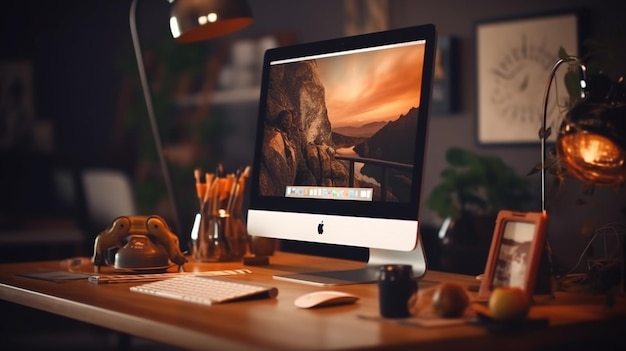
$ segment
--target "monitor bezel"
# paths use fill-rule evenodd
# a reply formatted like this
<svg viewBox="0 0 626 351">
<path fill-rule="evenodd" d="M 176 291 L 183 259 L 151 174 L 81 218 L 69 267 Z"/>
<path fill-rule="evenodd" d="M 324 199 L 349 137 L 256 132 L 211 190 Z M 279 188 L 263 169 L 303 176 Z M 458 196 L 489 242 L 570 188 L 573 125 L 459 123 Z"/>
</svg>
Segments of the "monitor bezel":
<svg viewBox="0 0 626 351">
<path fill-rule="evenodd" d="M 255 149 L 250 186 L 249 208 L 255 210 L 267 210 L 287 212 L 350 216 L 358 217 L 384 218 L 410 220 L 417 220 L 419 215 L 423 176 L 423 172 L 413 172 L 411 202 L 343 201 L 322 199 L 294 198 L 279 196 L 263 196 L 259 194 L 259 176 L 263 145 L 263 130 L 268 91 L 267 86 L 262 86 L 260 92 Z M 421 40 L 425 40 L 424 67 L 434 67 L 436 47 L 436 27 L 431 24 L 422 25 L 314 42 L 274 48 L 265 51 L 262 75 L 262 81 L 268 81 L 270 62 L 285 59 L 331 53 L 344 50 L 349 50 Z M 422 76 L 422 85 L 418 115 L 418 126 L 416 132 L 416 141 L 413 166 L 418 170 L 424 169 L 428 123 L 433 77 L 432 70 L 427 69 Z"/>
</svg>

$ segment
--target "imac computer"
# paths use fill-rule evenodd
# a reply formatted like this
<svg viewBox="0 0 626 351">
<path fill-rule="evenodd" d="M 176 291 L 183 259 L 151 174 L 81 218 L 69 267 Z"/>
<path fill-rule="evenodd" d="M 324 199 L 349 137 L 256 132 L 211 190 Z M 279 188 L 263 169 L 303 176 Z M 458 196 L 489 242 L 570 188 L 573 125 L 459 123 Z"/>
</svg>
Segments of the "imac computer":
<svg viewBox="0 0 626 351">
<path fill-rule="evenodd" d="M 335 285 L 376 281 L 380 264 L 411 264 L 417 277 L 426 272 L 426 261 L 419 235 L 419 214 L 431 89 L 435 66 L 436 28 L 430 24 L 270 49 L 264 55 L 255 151 L 250 180 L 250 200 L 246 225 L 250 235 L 264 237 L 369 248 L 369 259 L 361 269 L 340 272 L 329 266 L 327 271 L 296 273 L 274 277 L 319 285 Z"/>
</svg>

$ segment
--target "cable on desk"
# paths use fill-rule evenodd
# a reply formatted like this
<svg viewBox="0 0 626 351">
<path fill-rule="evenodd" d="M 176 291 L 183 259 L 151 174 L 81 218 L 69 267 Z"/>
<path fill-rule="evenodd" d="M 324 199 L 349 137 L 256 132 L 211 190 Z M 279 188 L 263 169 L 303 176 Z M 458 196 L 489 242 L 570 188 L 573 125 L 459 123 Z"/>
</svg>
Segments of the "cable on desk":
<svg viewBox="0 0 626 351">
<path fill-rule="evenodd" d="M 620 223 L 609 223 L 596 229 L 594 234 L 580 254 L 576 263 L 570 270 L 562 276 L 557 278 L 557 286 L 559 290 L 574 292 L 606 292 L 623 281 L 623 264 L 624 260 L 622 248 L 624 238 L 626 237 L 626 226 Z M 602 247 L 603 255 L 595 259 L 589 259 L 583 273 L 574 273 L 582 264 L 585 257 L 589 252 L 594 242 L 598 237 L 602 237 Z M 610 238 L 614 238 L 616 244 L 610 246 L 608 241 L 614 242 Z"/>
</svg>

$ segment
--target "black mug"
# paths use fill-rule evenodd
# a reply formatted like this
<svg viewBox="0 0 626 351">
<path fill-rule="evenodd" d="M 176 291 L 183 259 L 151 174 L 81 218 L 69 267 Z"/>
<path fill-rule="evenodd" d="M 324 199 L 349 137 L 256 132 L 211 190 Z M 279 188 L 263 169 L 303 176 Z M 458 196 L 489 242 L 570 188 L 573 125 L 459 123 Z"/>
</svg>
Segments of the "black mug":
<svg viewBox="0 0 626 351">
<path fill-rule="evenodd" d="M 396 264 L 389 264 L 380 267 L 378 282 L 379 298 L 379 307 L 381 316 L 388 318 L 405 318 L 411 315 L 408 304 L 411 297 L 417 290 L 417 281 L 413 275 L 412 265 Z"/>
</svg>

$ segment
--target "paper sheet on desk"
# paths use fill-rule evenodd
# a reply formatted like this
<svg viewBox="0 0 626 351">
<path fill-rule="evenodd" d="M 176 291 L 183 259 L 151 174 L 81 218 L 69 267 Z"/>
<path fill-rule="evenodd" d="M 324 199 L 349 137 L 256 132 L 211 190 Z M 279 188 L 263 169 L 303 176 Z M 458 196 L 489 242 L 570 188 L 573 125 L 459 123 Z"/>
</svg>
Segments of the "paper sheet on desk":
<svg viewBox="0 0 626 351">
<path fill-rule="evenodd" d="M 37 279 L 38 279 L 56 282 L 62 282 L 66 281 L 75 280 L 87 279 L 90 274 L 81 273 L 61 270 L 55 270 L 53 271 L 43 271 L 24 273 L 18 275 L 22 276 Z"/>
<path fill-rule="evenodd" d="M 359 315 L 359 319 L 360 318 L 368 320 L 386 322 L 407 325 L 421 327 L 445 327 L 450 326 L 461 325 L 469 323 L 470 319 L 469 317 L 453 318 L 441 318 L 433 316 L 418 316 L 406 318 L 392 319 L 394 318 L 385 318 L 378 315 Z"/>
<path fill-rule="evenodd" d="M 213 271 L 191 272 L 176 272 L 141 274 L 120 274 L 98 275 L 91 275 L 87 278 L 90 283 L 97 284 L 125 283 L 130 282 L 146 282 L 176 277 L 183 275 L 212 276 L 243 274 L 251 273 L 251 271 L 247 269 L 236 269 L 232 270 L 219 270 Z"/>
</svg>

